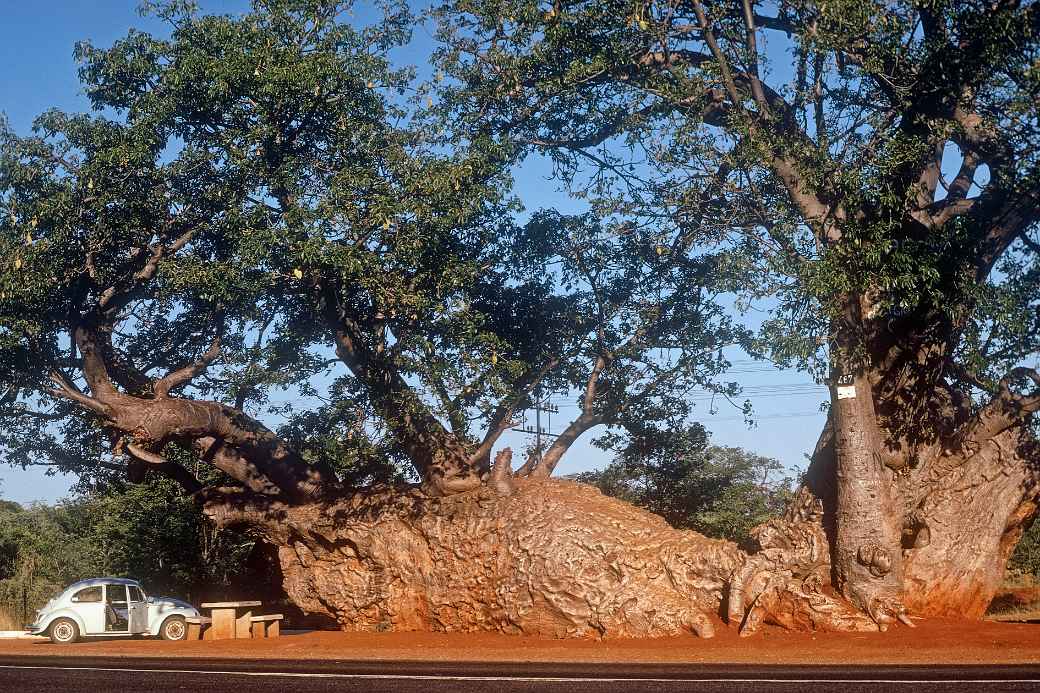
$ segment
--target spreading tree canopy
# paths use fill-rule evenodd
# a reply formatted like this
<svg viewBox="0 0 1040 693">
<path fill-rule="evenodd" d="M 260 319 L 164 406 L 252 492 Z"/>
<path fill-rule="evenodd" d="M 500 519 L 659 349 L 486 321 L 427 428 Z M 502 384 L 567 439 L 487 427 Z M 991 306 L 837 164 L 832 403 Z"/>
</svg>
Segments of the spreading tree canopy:
<svg viewBox="0 0 1040 693">
<path fill-rule="evenodd" d="M 347 627 L 493 628 L 555 634 L 713 632 L 707 612 L 722 608 L 749 631 L 766 617 L 789 627 L 875 628 L 916 614 L 981 614 L 1016 541 L 1038 507 L 1034 412 L 1040 408 L 1040 375 L 1027 365 L 1036 355 L 1040 6 L 1034 2 L 557 2 L 457 0 L 440 7 L 438 71 L 427 85 L 389 60 L 416 21 L 406 6 L 390 3 L 369 26 L 351 20 L 352 3 L 329 0 L 259 0 L 242 16 L 204 16 L 182 1 L 153 8 L 171 27 L 168 39 L 134 31 L 106 50 L 83 43 L 77 50 L 93 114 L 44 113 L 28 137 L 4 128 L 0 143 L 0 444 L 10 460 L 89 472 L 154 470 L 177 480 L 219 522 L 251 524 L 277 547 L 289 593 L 303 608 L 330 614 Z M 785 514 L 756 531 L 757 553 L 684 531 L 579 485 L 545 481 L 573 440 L 598 425 L 615 426 L 635 445 L 643 433 L 687 424 L 693 386 L 728 391 L 719 380 L 731 345 L 811 370 L 833 385 L 829 420 L 803 487 Z M 491 466 L 491 449 L 538 388 L 575 394 L 579 414 L 550 449 L 512 473 L 505 453 Z M 545 153 L 589 213 L 569 217 L 547 209 L 522 218 L 509 190 L 512 167 L 535 151 Z M 422 484 L 358 490 L 360 484 L 411 468 Z M 752 305 L 769 315 L 753 334 L 739 324 L 739 312 Z M 296 403 L 275 397 L 280 386 L 302 395 Z M 286 416 L 277 431 L 264 406 Z"/>
<path fill-rule="evenodd" d="M 4 128 L 0 145 L 0 368 L 3 420 L 0 439 L 8 461 L 88 474 L 153 469 L 174 477 L 192 494 L 206 485 L 299 503 L 363 483 L 415 474 L 435 496 L 473 488 L 489 473 L 491 449 L 537 390 L 580 393 L 581 413 L 543 457 L 533 456 L 527 467 L 547 476 L 575 438 L 597 425 L 683 418 L 691 405 L 681 395 L 692 386 L 721 388 L 722 348 L 748 338 L 721 310 L 715 298 L 741 280 L 714 255 L 664 254 L 652 229 L 619 229 L 593 215 L 566 216 L 546 209 L 519 223 L 519 203 L 509 195 L 512 146 L 443 123 L 433 103 L 433 89 L 390 61 L 390 51 L 408 42 L 415 18 L 404 4 L 388 4 L 371 26 L 352 20 L 352 2 L 259 1 L 252 12 L 238 17 L 201 15 L 182 2 L 152 7 L 171 29 L 168 39 L 134 31 L 108 48 L 79 44 L 80 77 L 94 110 L 90 115 L 50 111 L 37 118 L 31 137 Z M 194 459 L 216 466 L 225 476 L 197 475 Z"/>
<path fill-rule="evenodd" d="M 997 580 L 1008 551 L 1035 510 L 1037 451 L 1033 426 L 1040 403 L 1040 374 L 1033 368 L 1040 343 L 1040 127 L 1040 5 L 1035 2 L 787 0 L 777 2 L 693 0 L 593 1 L 458 0 L 441 6 L 442 66 L 457 78 L 448 91 L 457 118 L 469 118 L 470 132 L 495 138 L 517 154 L 546 153 L 574 192 L 591 200 L 602 215 L 653 226 L 667 248 L 684 248 L 686 235 L 724 208 L 727 216 L 713 241 L 748 278 L 734 302 L 769 313 L 757 334 L 757 349 L 780 363 L 798 365 L 834 383 L 830 420 L 809 474 L 814 493 L 823 501 L 834 547 L 837 586 L 855 603 L 881 620 L 902 613 L 905 606 L 934 610 L 963 598 L 982 609 L 957 583 L 981 572 Z M 994 473 L 1011 475 L 1008 487 L 992 481 Z"/>
</svg>

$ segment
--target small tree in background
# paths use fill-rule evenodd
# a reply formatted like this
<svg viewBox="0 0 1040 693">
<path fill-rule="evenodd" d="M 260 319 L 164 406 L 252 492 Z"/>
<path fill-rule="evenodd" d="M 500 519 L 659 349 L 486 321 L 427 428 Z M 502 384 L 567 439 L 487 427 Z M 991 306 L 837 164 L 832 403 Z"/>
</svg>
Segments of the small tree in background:
<svg viewBox="0 0 1040 693">
<path fill-rule="evenodd" d="M 16 503 L 4 502 L 0 508 L 0 610 L 17 623 L 9 625 L 20 627 L 31 620 L 36 610 L 63 587 L 71 582 L 91 574 L 91 552 L 82 504 L 74 502 L 55 506 L 39 505 L 23 508 Z"/>
<path fill-rule="evenodd" d="M 1009 561 L 1008 568 L 1019 573 L 1031 575 L 1035 579 L 1040 579 L 1040 523 L 1035 522 L 1024 533 Z"/>
<path fill-rule="evenodd" d="M 732 540 L 746 546 L 754 544 L 749 530 L 767 519 L 780 516 L 793 494 L 793 480 L 778 476 L 786 470 L 778 460 L 757 455 L 738 447 L 708 446 L 706 433 L 699 425 L 673 431 L 651 428 L 628 434 L 616 457 L 604 469 L 576 474 L 576 480 L 596 486 L 605 494 L 620 498 L 660 515 L 676 528 L 696 530 L 708 536 Z"/>
</svg>

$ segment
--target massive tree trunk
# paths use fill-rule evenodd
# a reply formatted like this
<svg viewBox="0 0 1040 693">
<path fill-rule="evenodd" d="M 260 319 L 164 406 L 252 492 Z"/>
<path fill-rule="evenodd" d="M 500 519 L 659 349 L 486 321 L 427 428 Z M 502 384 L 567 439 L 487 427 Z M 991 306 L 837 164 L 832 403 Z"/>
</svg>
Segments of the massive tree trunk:
<svg viewBox="0 0 1040 693">
<path fill-rule="evenodd" d="M 834 387 L 832 400 L 836 485 L 837 489 L 834 552 L 833 556 L 836 585 L 855 605 L 870 615 L 882 628 L 904 614 L 901 606 L 902 574 L 900 544 L 901 514 L 895 506 L 891 471 L 884 466 L 880 452 L 882 443 L 869 380 L 861 375 Z"/>
<path fill-rule="evenodd" d="M 804 629 L 872 629 L 871 621 L 835 596 L 826 586 L 826 544 L 817 517 L 793 514 L 785 521 L 775 521 L 762 532 L 767 551 L 748 556 L 734 544 L 671 528 L 662 518 L 603 495 L 593 487 L 563 480 L 511 477 L 502 487 L 491 485 L 449 497 L 431 498 L 418 489 L 374 489 L 323 502 L 290 507 L 219 496 L 207 501 L 205 511 L 221 525 L 246 524 L 262 533 L 266 541 L 277 545 L 287 593 L 303 610 L 334 617 L 345 630 L 389 630 L 494 631 L 564 637 L 597 636 L 658 636 L 690 632 L 710 638 L 723 611 L 731 613 L 730 621 L 750 632 L 765 619 Z"/>
<path fill-rule="evenodd" d="M 981 618 L 1000 585 L 1007 562 L 1021 535 L 1036 516 L 1040 483 L 1037 443 L 1026 428 L 1016 427 L 1002 432 L 976 449 L 945 449 L 924 460 L 903 459 L 905 466 L 895 471 L 878 462 L 874 479 L 880 492 L 863 513 L 886 525 L 874 535 L 887 557 L 897 557 L 884 577 L 891 576 L 891 582 L 880 584 L 890 604 L 901 605 L 911 616 Z M 829 537 L 841 536 L 842 522 L 851 519 L 842 513 L 842 488 L 852 486 L 838 471 L 837 438 L 830 421 L 822 434 L 807 475 L 805 491 L 818 498 L 824 511 L 823 526 Z M 834 582 L 842 586 L 843 572 L 854 561 L 869 573 L 853 582 L 853 586 L 874 585 L 870 562 L 879 552 L 848 555 L 835 551 Z M 854 529 L 847 534 L 854 537 L 872 530 L 851 517 Z M 886 496 L 889 509 L 886 516 L 877 516 L 878 500 Z M 890 539 L 892 525 L 901 528 L 897 540 Z M 853 594 L 849 600 L 865 609 Z"/>
<path fill-rule="evenodd" d="M 223 404 L 172 397 L 169 390 L 206 365 L 201 363 L 155 381 L 152 396 L 126 394 L 112 382 L 94 331 L 76 331 L 89 396 L 55 374 L 56 392 L 96 413 L 137 461 L 179 480 L 217 524 L 247 526 L 277 547 L 287 593 L 303 610 L 332 617 L 345 629 L 489 630 L 556 636 L 656 636 L 688 631 L 709 638 L 721 618 L 748 635 L 765 621 L 796 629 L 873 630 L 913 615 L 980 616 L 995 592 L 1009 554 L 1037 508 L 1037 445 L 1020 415 L 1035 404 L 1007 389 L 952 430 L 941 445 L 895 446 L 878 409 L 891 409 L 891 401 L 878 396 L 887 378 L 856 375 L 853 391 L 835 391 L 831 419 L 819 442 L 804 487 L 783 516 L 756 528 L 757 550 L 748 554 L 732 543 L 670 528 L 663 519 L 580 484 L 553 479 L 537 468 L 512 472 L 507 450 L 475 482 L 473 469 L 459 465 L 460 484 L 443 468 L 416 487 L 345 489 L 327 467 L 309 464 L 262 424 Z M 237 482 L 233 488 L 203 488 L 187 470 L 160 457 L 162 448 L 172 442 L 188 446 Z M 439 459 L 435 441 L 431 441 L 430 460 Z"/>
<path fill-rule="evenodd" d="M 908 549 L 904 563 L 905 604 L 912 612 L 927 616 L 981 617 L 998 589 L 1008 560 L 1022 534 L 1036 515 L 1038 491 L 1038 452 L 1035 441 L 1024 429 L 1012 429 L 993 438 L 978 450 L 942 455 L 922 468 L 911 472 L 908 493 L 912 494 L 914 514 L 910 519 L 910 529 L 917 531 L 917 547 Z"/>
</svg>

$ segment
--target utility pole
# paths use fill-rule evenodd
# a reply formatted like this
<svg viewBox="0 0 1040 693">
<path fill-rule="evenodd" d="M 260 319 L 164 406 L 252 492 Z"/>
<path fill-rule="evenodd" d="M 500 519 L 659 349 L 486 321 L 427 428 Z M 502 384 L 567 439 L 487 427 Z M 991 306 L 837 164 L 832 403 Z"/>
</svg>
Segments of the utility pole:
<svg viewBox="0 0 1040 693">
<path fill-rule="evenodd" d="M 536 444 L 538 462 L 541 462 L 543 449 L 542 444 L 542 437 L 555 438 L 557 434 L 550 433 L 547 429 L 551 427 L 551 414 L 559 412 L 558 406 L 550 404 L 549 396 L 543 397 L 540 385 L 535 393 L 533 406 L 529 408 L 534 411 L 535 419 L 535 424 L 533 428 L 526 424 L 526 409 L 524 413 L 524 422 L 520 428 L 512 428 L 511 430 L 529 435 L 534 435 Z M 542 427 L 541 418 L 542 411 L 548 414 L 546 427 Z"/>
</svg>

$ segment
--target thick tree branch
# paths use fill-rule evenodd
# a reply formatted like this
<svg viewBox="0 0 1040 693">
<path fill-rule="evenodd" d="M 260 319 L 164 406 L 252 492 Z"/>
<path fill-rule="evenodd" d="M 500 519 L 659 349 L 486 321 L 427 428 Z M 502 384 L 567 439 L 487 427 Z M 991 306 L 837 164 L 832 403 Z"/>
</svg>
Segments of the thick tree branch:
<svg viewBox="0 0 1040 693">
<path fill-rule="evenodd" d="M 773 118 L 760 80 L 758 67 L 759 55 L 757 46 L 755 17 L 750 0 L 743 0 L 742 5 L 744 13 L 746 45 L 750 63 L 749 76 L 752 93 L 762 116 L 767 121 Z"/>
<path fill-rule="evenodd" d="M 970 455 L 975 453 L 986 443 L 1010 428 L 1024 424 L 1035 412 L 1040 411 L 1040 373 L 1031 368 L 1019 367 L 1014 369 L 998 383 L 996 392 L 990 401 L 971 419 L 961 426 L 954 436 L 950 449 L 965 452 Z M 1025 396 L 1011 390 L 1012 384 L 1023 379 L 1031 380 L 1038 388 Z"/>
<path fill-rule="evenodd" d="M 530 458 L 523 467 L 531 466 L 530 477 L 549 478 L 562 457 L 574 442 L 588 430 L 604 421 L 604 417 L 594 411 L 599 379 L 609 362 L 607 356 L 599 355 L 587 380 L 583 396 L 581 413 L 553 442 L 543 455 L 541 451 L 535 451 L 541 458 L 535 465 Z"/>
<path fill-rule="evenodd" d="M 1025 232 L 1040 220 L 1040 183 L 1035 183 L 1031 188 L 1021 192 L 1011 191 L 1005 194 L 993 195 L 976 206 L 973 210 L 976 216 L 987 215 L 979 220 L 985 234 L 980 238 L 975 261 L 977 269 L 976 279 L 980 282 L 984 281 L 998 260 L 1014 241 L 1024 236 Z M 1040 180 L 1040 173 L 1036 173 L 1036 178 Z"/>
<path fill-rule="evenodd" d="M 971 212 L 979 198 L 948 197 L 921 208 L 920 212 L 913 214 L 914 218 L 926 227 L 933 229 L 939 229 L 952 219 L 965 215 Z"/>
<path fill-rule="evenodd" d="M 107 369 L 103 354 L 99 348 L 96 331 L 90 329 L 83 325 L 77 325 L 72 330 L 74 341 L 82 357 L 84 376 L 94 398 L 104 402 L 118 393 L 112 382 Z"/>
<path fill-rule="evenodd" d="M 110 412 L 109 407 L 102 402 L 83 393 L 77 387 L 58 372 L 52 372 L 48 378 L 58 387 L 46 390 L 51 395 L 73 401 L 87 409 L 103 416 L 109 416 Z"/>
<path fill-rule="evenodd" d="M 168 245 L 161 241 L 146 248 L 135 248 L 128 261 L 128 265 L 144 260 L 144 264 L 130 276 L 127 281 L 110 286 L 101 292 L 98 302 L 99 312 L 112 317 L 135 298 L 141 288 L 149 283 L 154 277 L 162 260 L 166 257 L 175 254 L 190 242 L 196 231 L 193 227 L 170 241 Z"/>
<path fill-rule="evenodd" d="M 947 199 L 951 200 L 961 200 L 965 198 L 974 182 L 977 168 L 979 161 L 978 155 L 974 152 L 969 151 L 964 153 L 962 163 L 954 179 L 948 188 L 947 193 Z"/>
<path fill-rule="evenodd" d="M 77 400 L 106 417 L 106 426 L 133 435 L 138 450 L 147 453 L 147 448 L 157 448 L 175 440 L 192 444 L 201 439 L 219 440 L 230 448 L 225 455 L 239 455 L 256 471 L 250 471 L 242 460 L 222 458 L 231 474 L 236 466 L 246 470 L 232 475 L 250 487 L 271 490 L 270 485 L 262 482 L 264 477 L 277 487 L 286 498 L 294 502 L 307 502 L 335 489 L 338 483 L 332 470 L 321 464 L 309 464 L 266 427 L 242 413 L 218 402 L 190 400 L 163 397 L 144 399 L 117 391 L 109 380 L 104 360 L 96 347 L 95 333 L 81 326 L 74 331 L 83 359 L 84 373 L 94 396 L 93 400 L 80 393 L 80 398 L 74 397 L 75 387 L 64 395 Z M 150 463 L 159 464 L 158 459 L 150 459 Z"/>
<path fill-rule="evenodd" d="M 212 437 L 201 437 L 192 442 L 192 446 L 203 462 L 213 464 L 216 468 L 240 482 L 247 488 L 256 493 L 275 496 L 281 495 L 281 489 L 270 481 L 261 471 L 259 467 L 248 460 L 237 450 Z"/>
<path fill-rule="evenodd" d="M 474 488 L 480 484 L 481 476 L 489 470 L 482 460 L 473 462 L 459 441 L 447 431 L 387 357 L 385 349 L 373 348 L 366 343 L 366 335 L 361 325 L 340 302 L 337 291 L 329 284 L 321 288 L 326 321 L 333 335 L 337 355 L 356 377 L 367 385 L 373 407 L 389 428 L 395 440 L 418 471 L 428 492 L 435 495 L 449 495 Z"/>
<path fill-rule="evenodd" d="M 195 494 L 203 488 L 201 482 L 188 470 L 182 466 L 170 461 L 158 454 L 146 450 L 134 443 L 127 444 L 127 450 L 136 458 L 151 465 L 153 469 L 174 480 L 190 494 Z"/>
<path fill-rule="evenodd" d="M 550 477 L 565 453 L 582 434 L 604 422 L 604 418 L 599 414 L 588 411 L 584 411 L 567 426 L 562 433 L 558 435 L 550 446 L 541 457 L 540 461 L 531 470 L 529 476 L 537 478 L 546 478 Z M 517 475 L 521 473 L 519 469 Z"/>
<path fill-rule="evenodd" d="M 560 363 L 560 359 L 554 358 L 549 360 L 538 369 L 530 369 L 518 380 L 516 390 L 504 401 L 497 407 L 488 424 L 488 430 L 480 444 L 470 457 L 471 464 L 478 464 L 489 457 L 491 449 L 504 432 L 514 423 L 512 419 L 518 407 L 531 393 L 550 371 Z"/>
<path fill-rule="evenodd" d="M 170 391 L 175 388 L 189 383 L 196 377 L 207 370 L 212 363 L 221 353 L 221 346 L 222 334 L 218 332 L 211 344 L 201 358 L 193 363 L 172 372 L 155 382 L 153 389 L 156 397 L 168 397 Z"/>
</svg>

